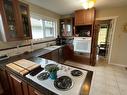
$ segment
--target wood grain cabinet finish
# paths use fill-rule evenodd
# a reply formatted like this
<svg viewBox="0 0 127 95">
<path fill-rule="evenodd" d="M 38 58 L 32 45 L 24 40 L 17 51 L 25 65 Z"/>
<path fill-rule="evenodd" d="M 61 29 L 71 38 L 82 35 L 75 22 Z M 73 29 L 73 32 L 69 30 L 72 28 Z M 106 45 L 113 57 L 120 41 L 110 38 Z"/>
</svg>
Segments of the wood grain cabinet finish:
<svg viewBox="0 0 127 95">
<path fill-rule="evenodd" d="M 51 52 L 46 54 L 45 54 L 39 57 L 41 57 L 47 59 L 52 60 L 52 53 Z"/>
<path fill-rule="evenodd" d="M 0 0 L 0 16 L 1 14 L 4 30 L 4 41 L 12 41 L 23 40 L 27 38 L 31 38 L 31 30 L 29 16 L 29 8 L 28 8 L 29 6 L 25 4 L 20 2 L 17 0 Z M 25 14 L 24 18 L 23 15 L 23 14 Z"/>
<path fill-rule="evenodd" d="M 33 88 L 34 87 L 28 86 L 29 91 L 29 95 L 43 95 L 45 94 L 41 93 Z"/>
<path fill-rule="evenodd" d="M 79 10 L 75 11 L 75 26 L 82 25 L 89 25 L 94 23 L 95 14 L 95 10 L 93 7 L 92 9 L 84 10 Z"/>
<path fill-rule="evenodd" d="M 21 26 L 23 28 L 21 28 L 23 32 L 23 35 L 22 35 L 25 40 L 27 39 L 31 39 L 32 37 L 31 28 L 30 17 L 29 10 L 29 6 L 26 4 L 22 2 L 19 2 L 19 10 L 20 16 L 21 20 L 20 18 Z"/>
<path fill-rule="evenodd" d="M 11 90 L 11 95 L 44 95 L 44 94 L 39 92 L 39 91 L 35 89 L 31 86 L 24 82 L 22 80 L 11 74 L 8 74 L 10 88 Z"/>
<path fill-rule="evenodd" d="M 0 82 L 2 86 L 4 93 L 4 95 L 11 95 L 10 90 L 8 79 L 8 77 L 6 71 L 2 69 L 0 69 Z"/>
<path fill-rule="evenodd" d="M 72 17 L 68 17 L 70 18 L 66 18 L 60 19 L 60 36 L 66 36 L 64 37 L 69 36 L 73 36 L 74 28 L 73 30 L 74 24 L 74 18 Z"/>
<path fill-rule="evenodd" d="M 12 74 L 8 74 L 10 87 L 11 91 L 11 94 L 14 95 L 29 95 L 27 84 L 25 83 L 24 82 L 13 75 Z"/>
<path fill-rule="evenodd" d="M 59 49 L 58 49 L 56 50 L 55 50 L 49 53 L 45 54 L 39 57 L 41 57 L 47 59 L 52 60 L 56 62 L 59 62 Z"/>
<path fill-rule="evenodd" d="M 85 19 L 85 10 L 77 10 L 79 11 L 75 11 L 75 25 L 84 25 Z"/>
</svg>

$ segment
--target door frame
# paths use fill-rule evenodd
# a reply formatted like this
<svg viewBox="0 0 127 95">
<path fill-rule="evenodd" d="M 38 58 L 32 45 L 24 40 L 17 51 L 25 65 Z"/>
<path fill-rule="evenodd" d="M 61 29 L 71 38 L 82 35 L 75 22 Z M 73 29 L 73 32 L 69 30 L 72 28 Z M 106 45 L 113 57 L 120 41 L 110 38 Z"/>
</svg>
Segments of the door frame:
<svg viewBox="0 0 127 95">
<path fill-rule="evenodd" d="M 107 57 L 108 63 L 109 65 L 111 62 L 112 50 L 114 37 L 114 34 L 116 30 L 116 24 L 119 16 L 110 16 L 108 17 L 104 17 L 96 18 L 96 20 L 112 20 L 113 22 L 112 26 L 112 30 L 111 33 L 112 31 L 111 35 L 112 35 L 109 42 L 110 42 L 109 46 L 108 55 L 108 59 Z"/>
</svg>

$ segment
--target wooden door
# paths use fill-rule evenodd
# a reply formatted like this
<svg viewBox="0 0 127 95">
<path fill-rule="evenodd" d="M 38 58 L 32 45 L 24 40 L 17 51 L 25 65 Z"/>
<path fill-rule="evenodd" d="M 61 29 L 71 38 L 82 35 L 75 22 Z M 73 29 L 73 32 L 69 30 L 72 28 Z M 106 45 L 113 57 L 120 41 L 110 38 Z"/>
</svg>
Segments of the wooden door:
<svg viewBox="0 0 127 95">
<path fill-rule="evenodd" d="M 100 27 L 99 23 L 97 22 L 95 22 L 95 23 L 92 36 L 92 42 L 91 49 L 91 53 L 90 58 L 91 56 L 90 60 L 90 64 L 93 66 L 95 66 L 96 62 L 97 49 L 98 35 Z"/>
</svg>

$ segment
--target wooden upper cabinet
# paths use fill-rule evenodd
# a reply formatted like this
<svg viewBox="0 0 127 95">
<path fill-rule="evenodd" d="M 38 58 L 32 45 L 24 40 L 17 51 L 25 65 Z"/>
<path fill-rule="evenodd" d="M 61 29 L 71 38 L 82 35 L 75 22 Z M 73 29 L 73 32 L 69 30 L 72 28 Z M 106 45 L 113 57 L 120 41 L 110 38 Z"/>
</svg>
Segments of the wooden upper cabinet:
<svg viewBox="0 0 127 95">
<path fill-rule="evenodd" d="M 75 26 L 82 25 L 89 25 L 94 23 L 94 20 L 95 16 L 94 18 L 95 14 L 95 10 L 93 7 L 92 9 L 84 10 L 79 10 L 75 11 Z"/>
<path fill-rule="evenodd" d="M 3 41 L 12 41 L 23 40 L 27 38 L 31 38 L 32 37 L 31 34 L 31 30 L 29 16 L 29 9 L 27 5 L 23 3 L 21 3 L 17 0 L 0 0 L 0 14 L 2 21 L 3 30 L 0 31 L 2 35 Z M 23 18 L 24 13 L 25 15 Z"/>
<path fill-rule="evenodd" d="M 31 27 L 30 19 L 29 10 L 29 6 L 26 4 L 22 2 L 19 2 L 19 11 L 21 19 L 20 18 L 21 22 L 20 20 L 21 24 L 21 25 L 23 33 L 23 38 L 26 39 L 31 39 L 32 38 Z"/>
<path fill-rule="evenodd" d="M 3 24 L 3 28 L 5 28 L 0 32 L 4 32 L 2 33 L 6 35 L 3 36 L 5 36 L 4 41 L 10 41 L 19 40 L 21 36 L 19 35 L 22 35 L 20 31 L 20 29 L 18 25 L 19 25 L 18 20 L 19 15 L 17 14 L 16 13 L 16 9 L 17 9 L 16 5 L 18 4 L 17 0 L 0 0 L 0 12 Z"/>
<path fill-rule="evenodd" d="M 70 17 L 68 18 L 66 18 L 60 19 L 60 36 L 72 36 L 73 34 L 73 30 L 74 22 L 74 18 Z"/>
<path fill-rule="evenodd" d="M 86 24 L 93 24 L 95 19 L 95 9 L 93 7 L 92 9 L 86 10 L 85 21 Z"/>
<path fill-rule="evenodd" d="M 85 21 L 84 22 L 85 18 L 85 11 L 83 10 L 78 10 L 80 11 L 75 11 L 75 25 L 83 25 Z"/>
</svg>

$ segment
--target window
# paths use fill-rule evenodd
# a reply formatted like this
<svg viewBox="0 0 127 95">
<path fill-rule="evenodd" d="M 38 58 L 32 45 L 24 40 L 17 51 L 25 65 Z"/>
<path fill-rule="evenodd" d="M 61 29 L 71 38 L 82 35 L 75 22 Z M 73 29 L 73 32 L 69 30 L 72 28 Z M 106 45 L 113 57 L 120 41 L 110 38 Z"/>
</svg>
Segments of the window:
<svg viewBox="0 0 127 95">
<path fill-rule="evenodd" d="M 45 32 L 44 33 L 45 37 L 53 37 L 55 34 L 54 35 L 55 31 L 54 33 L 55 29 L 55 22 L 49 21 L 44 21 L 44 30 Z"/>
<path fill-rule="evenodd" d="M 56 23 L 57 25 L 56 21 L 50 20 L 39 19 L 31 17 L 32 34 L 33 38 L 33 39 L 44 38 L 50 37 L 51 38 L 55 38 L 56 36 Z"/>
<path fill-rule="evenodd" d="M 31 18 L 32 31 L 32 35 L 33 39 L 44 38 L 44 37 L 43 31 L 44 33 L 43 28 L 42 20 L 41 19 L 37 19 Z"/>
<path fill-rule="evenodd" d="M 98 45 L 102 43 L 105 43 L 106 41 L 107 34 L 108 30 L 108 26 L 107 28 L 100 28 L 98 40 Z"/>
</svg>

